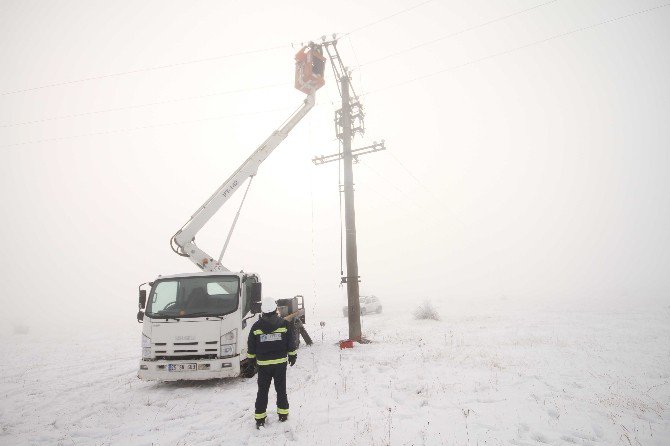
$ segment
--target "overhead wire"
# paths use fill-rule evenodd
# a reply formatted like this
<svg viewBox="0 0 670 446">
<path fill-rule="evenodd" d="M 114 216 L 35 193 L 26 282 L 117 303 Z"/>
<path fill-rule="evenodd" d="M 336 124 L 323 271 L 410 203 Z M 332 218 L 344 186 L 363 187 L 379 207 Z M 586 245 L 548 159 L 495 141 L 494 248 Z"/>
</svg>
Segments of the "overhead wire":
<svg viewBox="0 0 670 446">
<path fill-rule="evenodd" d="M 0 96 L 5 96 L 61 86 L 69 85 L 110 78 L 177 67 L 192 64 L 207 62 L 229 58 L 266 52 L 292 47 L 292 45 L 285 44 L 258 49 L 239 52 L 191 60 L 176 62 L 168 64 L 129 70 L 86 77 L 65 81 L 57 82 L 9 91 L 0 92 Z M 349 31 L 341 36 L 345 37 L 394 17 L 420 7 L 437 0 L 426 0 L 418 4 L 404 9 Z"/>
<path fill-rule="evenodd" d="M 275 109 L 251 112 L 225 115 L 198 119 L 168 122 L 128 128 L 117 129 L 74 135 L 26 141 L 1 145 L 0 148 L 6 148 L 32 144 L 36 144 L 48 142 L 55 142 L 86 137 L 115 134 L 125 133 L 149 129 L 159 128 L 173 126 L 190 124 L 227 119 L 233 119 L 238 117 L 247 116 L 284 111 L 288 109 L 293 109 L 293 107 L 283 107 Z"/>
<path fill-rule="evenodd" d="M 315 237 L 315 231 L 314 200 L 314 181 L 313 174 L 314 170 L 310 168 L 309 182 L 310 200 L 311 214 L 310 212 L 311 220 L 311 258 L 312 280 L 312 296 L 313 300 L 312 311 L 312 316 L 313 318 L 317 307 L 319 303 L 317 297 L 317 275 L 316 260 Z M 312 120 L 308 120 L 307 125 L 308 137 L 307 135 L 308 147 L 312 146 L 313 140 L 313 131 L 312 133 L 313 124 Z"/>
<path fill-rule="evenodd" d="M 362 64 L 358 64 L 358 68 L 364 67 L 408 52 L 410 52 L 422 47 L 455 37 L 462 34 L 505 20 L 518 15 L 523 14 L 542 7 L 558 2 L 559 0 L 551 0 L 546 2 L 496 18 L 450 33 L 434 39 L 420 43 L 411 47 L 365 62 Z"/>
<path fill-rule="evenodd" d="M 461 225 L 466 225 L 462 220 L 454 211 L 444 204 L 442 200 L 438 197 L 432 189 L 427 186 L 418 178 L 394 155 L 392 151 L 387 152 L 391 156 L 402 169 L 405 170 L 412 179 L 432 196 L 435 202 L 439 204 L 442 208 L 451 214 Z"/>
<path fill-rule="evenodd" d="M 379 19 L 364 25 L 358 27 L 343 34 L 342 37 L 346 37 L 352 34 L 390 19 L 399 15 L 403 14 L 427 4 L 436 1 L 434 0 L 426 0 L 418 4 L 411 6 Z"/>
<path fill-rule="evenodd" d="M 69 85 L 91 81 L 140 73 L 165 69 L 192 64 L 207 62 L 229 58 L 260 53 L 267 52 L 290 47 L 290 45 L 280 45 L 261 49 L 251 50 L 228 54 L 172 63 L 168 64 L 131 70 L 87 77 L 68 81 L 58 82 L 32 87 L 10 91 L 0 92 L 0 96 L 5 96 L 33 91 L 61 86 Z"/>
<path fill-rule="evenodd" d="M 283 107 L 273 109 L 251 112 L 225 115 L 213 117 L 190 120 L 176 121 L 135 127 L 127 128 L 115 129 L 107 131 L 103 131 L 59 137 L 39 139 L 1 145 L 0 148 L 49 142 L 53 142 L 78 138 L 111 134 L 124 133 L 149 129 L 189 124 L 217 120 L 232 119 L 244 116 L 271 113 L 293 109 L 293 107 Z M 319 107 L 323 105 L 323 102 L 317 101 L 314 107 Z"/>
<path fill-rule="evenodd" d="M 356 52 L 352 41 L 350 36 L 347 36 L 348 41 L 357 67 L 361 66 Z M 357 70 L 358 80 L 359 83 L 362 83 L 362 79 L 361 72 L 360 70 Z"/>
<path fill-rule="evenodd" d="M 0 124 L 0 128 L 5 128 L 24 125 L 29 125 L 64 119 L 69 119 L 103 113 L 128 110 L 159 105 L 164 105 L 176 102 L 214 97 L 221 95 L 278 87 L 285 84 L 273 84 L 265 86 L 186 97 L 126 106 L 58 116 L 6 124 Z M 486 25 L 517 15 L 559 0 L 554 0 L 483 23 L 418 45 L 362 64 L 359 61 L 351 40 L 350 34 L 354 32 L 382 22 L 391 18 L 429 3 L 435 0 L 429 0 L 402 10 L 344 34 L 348 38 L 357 66 L 362 67 L 412 50 Z M 176 62 L 171 64 L 103 75 L 56 83 L 10 92 L 0 93 L 0 95 L 5 95 L 70 84 L 149 71 L 226 58 L 284 48 L 286 45 L 254 50 L 188 61 Z"/>
<path fill-rule="evenodd" d="M 457 65 L 436 71 L 428 74 L 422 75 L 394 84 L 389 85 L 378 89 L 362 93 L 360 96 L 365 96 L 401 86 L 441 74 L 452 71 L 492 59 L 498 57 L 516 52 L 533 46 L 538 45 L 574 34 L 585 31 L 628 18 L 670 6 L 670 2 L 660 5 L 613 18 L 572 30 L 558 34 L 504 51 L 492 54 Z"/>
<path fill-rule="evenodd" d="M 554 40 L 638 15 L 670 6 L 670 2 L 610 19 L 562 33 L 507 50 L 482 57 L 451 67 L 415 77 L 404 81 L 360 94 L 365 96 L 401 86 L 444 73 L 462 68 L 491 59 Z M 256 87 L 228 92 L 223 92 L 156 102 L 75 114 L 2 125 L 3 128 L 34 123 L 113 111 L 143 107 L 231 93 L 239 91 L 249 91 L 277 86 L 282 84 L 275 84 L 266 86 Z M 245 115 L 241 114 L 187 121 L 182 121 L 130 128 L 53 138 L 42 139 L 2 145 L 0 147 L 6 147 L 62 140 L 81 137 L 118 133 L 174 125 L 221 119 Z M 165 68 L 246 54 L 268 51 L 285 47 L 284 45 L 275 47 L 201 59 L 142 69 L 82 79 L 21 90 L 25 91 L 84 81 Z M 427 1 L 396 13 L 371 23 L 366 26 L 371 26 L 382 21 L 423 5 L 430 2 Z M 553 0 L 528 9 L 533 9 L 559 0 Z M 365 27 L 361 27 L 346 34 L 348 35 Z M 519 14 L 528 10 L 524 10 L 512 14 Z M 0 93 L 0 95 L 13 93 L 12 92 Z M 263 113 L 267 112 L 252 112 L 250 114 Z M 474 26 L 480 28 L 483 24 Z"/>
<path fill-rule="evenodd" d="M 410 195 L 402 189 L 398 187 L 396 183 L 392 181 L 387 178 L 374 168 L 367 163 L 360 159 L 359 160 L 359 165 L 363 166 L 372 172 L 387 183 L 396 190 L 402 195 L 406 197 L 408 201 L 412 203 L 424 216 L 429 216 L 437 224 L 445 220 L 433 214 L 433 212 L 428 208 L 420 204 Z"/>
<path fill-rule="evenodd" d="M 377 196 L 387 203 L 387 206 L 393 206 L 397 207 L 398 203 L 402 203 L 404 201 L 395 201 L 384 194 L 369 184 L 367 183 L 359 188 L 359 193 L 364 190 L 366 191 L 370 191 Z M 418 222 L 422 224 L 435 225 L 439 225 L 440 223 L 437 219 L 430 219 L 420 218 L 416 212 L 406 212 L 405 216 Z M 420 211 L 424 216 L 422 208 L 415 204 L 416 209 Z M 370 167 L 366 165 L 362 166 L 366 168 Z M 378 173 L 372 172 L 378 175 Z M 368 169 L 371 171 L 373 169 Z"/>
<path fill-rule="evenodd" d="M 192 100 L 202 99 L 239 93 L 274 88 L 290 85 L 285 83 L 276 83 L 263 86 L 239 89 L 178 98 L 164 100 L 147 103 L 91 111 L 51 117 L 0 125 L 0 128 L 7 128 L 25 125 L 29 125 L 64 119 L 68 119 L 87 116 L 104 113 L 129 110 L 159 105 L 163 105 Z"/>
</svg>

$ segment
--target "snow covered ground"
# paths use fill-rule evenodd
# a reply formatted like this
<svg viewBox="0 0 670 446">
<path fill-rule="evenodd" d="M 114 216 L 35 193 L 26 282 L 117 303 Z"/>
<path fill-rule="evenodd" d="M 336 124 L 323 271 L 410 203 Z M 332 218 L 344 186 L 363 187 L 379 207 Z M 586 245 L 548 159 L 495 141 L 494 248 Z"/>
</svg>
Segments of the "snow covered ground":
<svg viewBox="0 0 670 446">
<path fill-rule="evenodd" d="M 74 444 L 171 445 L 212 444 L 247 445 L 531 445 L 670 445 L 670 309 L 666 306 L 632 312 L 485 310 L 455 315 L 441 309 L 442 321 L 419 321 L 405 317 L 401 308 L 386 308 L 384 314 L 364 317 L 364 332 L 374 343 L 340 351 L 334 343 L 347 335 L 346 322 L 334 308 L 323 331 L 314 317 L 308 327 L 316 345 L 300 348 L 297 365 L 289 370 L 288 383 L 291 413 L 289 422 L 280 424 L 272 412 L 267 427 L 257 432 L 253 425 L 254 380 L 235 379 L 200 383 L 145 383 L 136 378 L 139 350 L 139 326 L 124 322 L 119 327 L 99 329 L 96 333 L 21 334 L 3 333 L 0 338 L 0 444 Z M 269 413 L 274 410 L 274 397 L 271 393 Z"/>
</svg>

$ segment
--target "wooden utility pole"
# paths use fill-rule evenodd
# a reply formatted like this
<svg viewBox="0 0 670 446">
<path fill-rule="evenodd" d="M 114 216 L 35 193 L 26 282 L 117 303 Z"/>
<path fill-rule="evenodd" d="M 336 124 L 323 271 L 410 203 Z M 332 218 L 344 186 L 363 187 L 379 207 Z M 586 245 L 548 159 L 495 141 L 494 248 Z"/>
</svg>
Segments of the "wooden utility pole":
<svg viewBox="0 0 670 446">
<path fill-rule="evenodd" d="M 360 304 L 359 297 L 359 279 L 357 253 L 355 214 L 353 180 L 353 159 L 351 147 L 352 132 L 351 113 L 351 107 L 349 95 L 349 77 L 345 75 L 341 77 L 342 99 L 342 123 L 343 129 L 342 146 L 345 212 L 346 255 L 347 273 L 345 277 L 347 286 L 349 333 L 349 339 L 360 341 L 361 337 Z"/>
<path fill-rule="evenodd" d="M 347 287 L 349 339 L 362 342 L 362 335 L 360 314 L 359 283 L 360 279 L 358 267 L 354 196 L 353 163 L 358 162 L 358 156 L 386 149 L 384 139 L 379 143 L 375 141 L 372 145 L 352 150 L 352 139 L 355 133 L 364 134 L 364 115 L 362 106 L 351 85 L 350 78 L 337 50 L 337 40 L 321 43 L 331 62 L 342 100 L 342 108 L 335 113 L 336 135 L 341 143 L 342 151 L 336 154 L 316 157 L 311 161 L 316 165 L 343 160 L 343 189 L 345 205 L 346 265 L 346 276 L 342 271 L 341 283 L 346 283 Z"/>
</svg>

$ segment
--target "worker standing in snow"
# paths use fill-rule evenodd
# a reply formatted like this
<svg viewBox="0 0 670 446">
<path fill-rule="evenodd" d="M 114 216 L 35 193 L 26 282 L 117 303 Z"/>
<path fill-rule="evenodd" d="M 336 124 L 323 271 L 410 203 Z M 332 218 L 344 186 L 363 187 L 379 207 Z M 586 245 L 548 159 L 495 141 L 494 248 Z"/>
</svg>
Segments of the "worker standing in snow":
<svg viewBox="0 0 670 446">
<path fill-rule="evenodd" d="M 269 389 L 273 378 L 277 397 L 277 412 L 279 416 L 279 421 L 287 421 L 289 405 L 286 390 L 286 381 L 287 361 L 292 367 L 295 363 L 297 358 L 297 347 L 292 325 L 278 315 L 276 302 L 270 298 L 263 298 L 261 306 L 262 315 L 251 328 L 248 341 L 248 357 L 258 365 L 258 390 L 255 405 L 255 413 L 256 427 L 259 428 L 265 424 Z"/>
</svg>

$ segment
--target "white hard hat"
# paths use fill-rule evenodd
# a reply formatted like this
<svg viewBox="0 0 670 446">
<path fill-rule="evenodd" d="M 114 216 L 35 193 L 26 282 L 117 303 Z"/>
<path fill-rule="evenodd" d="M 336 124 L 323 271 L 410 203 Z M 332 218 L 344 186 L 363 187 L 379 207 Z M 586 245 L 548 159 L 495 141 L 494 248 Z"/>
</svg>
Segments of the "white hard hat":
<svg viewBox="0 0 670 446">
<path fill-rule="evenodd" d="M 277 306 L 275 300 L 271 298 L 263 298 L 262 301 L 261 307 L 261 311 L 264 313 L 271 313 L 276 311 L 277 310 Z"/>
</svg>

